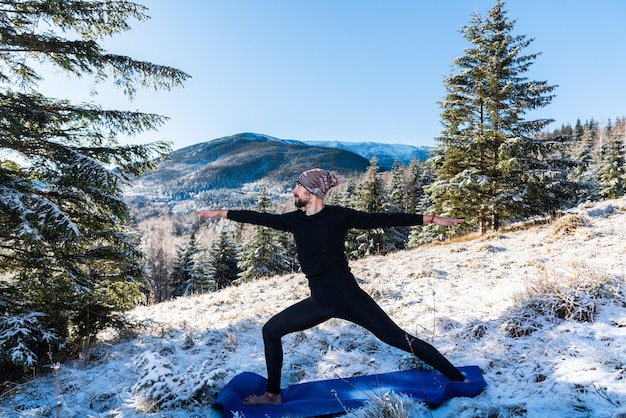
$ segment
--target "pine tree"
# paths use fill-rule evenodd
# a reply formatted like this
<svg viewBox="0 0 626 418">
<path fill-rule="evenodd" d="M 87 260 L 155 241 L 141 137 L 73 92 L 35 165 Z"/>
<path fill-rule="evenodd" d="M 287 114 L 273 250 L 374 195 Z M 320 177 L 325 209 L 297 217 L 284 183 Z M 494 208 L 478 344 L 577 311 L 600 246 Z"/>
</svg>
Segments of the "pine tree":
<svg viewBox="0 0 626 418">
<path fill-rule="evenodd" d="M 428 168 L 428 164 L 423 164 L 419 162 L 414 158 L 411 163 L 408 170 L 407 191 L 408 206 L 407 211 L 411 213 L 433 213 L 433 210 L 425 210 L 431 208 L 432 204 L 425 190 L 432 181 L 433 176 L 431 172 Z M 435 225 L 427 225 L 423 226 L 410 226 L 407 246 L 413 247 L 425 244 L 431 242 L 437 237 L 438 233 L 437 229 Z"/>
<path fill-rule="evenodd" d="M 599 194 L 605 199 L 614 199 L 623 196 L 626 192 L 626 158 L 624 141 L 624 137 L 619 135 L 610 122 L 604 132 L 604 140 L 599 154 L 598 169 Z"/>
<path fill-rule="evenodd" d="M 252 231 L 247 242 L 244 245 L 242 252 L 239 257 L 239 267 L 240 271 L 238 281 L 250 281 L 270 277 L 274 275 L 288 273 L 293 262 L 292 258 L 286 253 L 286 249 L 281 244 L 281 239 L 279 235 L 284 233 L 262 226 L 256 225 L 251 227 Z M 257 204 L 257 210 L 261 212 L 267 212 L 271 211 L 271 203 L 264 188 L 261 192 Z"/>
<path fill-rule="evenodd" d="M 379 166 L 375 156 L 370 159 L 370 164 L 367 171 L 355 189 L 355 209 L 367 212 L 382 212 L 385 206 L 384 197 L 384 186 L 382 181 L 378 175 Z M 347 256 L 351 259 L 357 259 L 368 255 L 379 254 L 381 250 L 381 245 L 384 232 L 382 228 L 371 230 L 350 230 L 346 237 L 346 246 Z"/>
<path fill-rule="evenodd" d="M 406 193 L 406 211 L 409 213 L 417 213 L 421 212 L 421 204 L 424 194 L 423 185 L 424 187 L 424 182 L 423 171 L 417 158 L 413 158 L 407 170 Z"/>
<path fill-rule="evenodd" d="M 390 207 L 391 211 L 400 212 L 405 211 L 407 207 L 407 201 L 403 174 L 404 176 L 404 170 L 397 159 L 396 159 L 393 166 L 389 195 Z"/>
<path fill-rule="evenodd" d="M 406 243 L 406 235 L 398 228 L 391 227 L 389 228 L 379 228 L 367 230 L 350 230 L 346 237 L 346 250 L 347 256 L 351 259 L 357 259 L 365 256 L 379 254 L 384 254 L 404 248 Z M 378 174 L 379 169 L 377 157 L 372 157 L 368 169 L 356 190 L 356 194 L 355 209 L 367 212 L 389 212 L 389 204 L 387 201 L 385 184 Z"/>
<path fill-rule="evenodd" d="M 583 124 L 582 124 L 580 119 L 577 119 L 575 126 L 574 125 L 573 136 L 575 141 L 578 142 L 582 139 L 584 133 L 584 129 Z"/>
<path fill-rule="evenodd" d="M 594 148 L 597 138 L 596 126 L 592 123 L 581 124 L 579 119 L 574 127 L 574 141 L 572 145 L 570 153 L 572 159 L 578 163 L 572 170 L 571 174 L 572 180 L 580 184 L 579 192 L 577 197 L 577 201 L 596 200 L 598 195 L 598 184 L 596 172 L 596 162 L 594 156 Z"/>
<path fill-rule="evenodd" d="M 71 76 L 91 76 L 100 81 L 110 78 L 132 100 L 138 88 L 168 89 L 181 85 L 188 75 L 176 69 L 109 53 L 101 48 L 98 41 L 130 29 L 130 19 L 147 20 L 146 8 L 128 1 L 34 0 L 6 0 L 0 11 L 0 215 L 0 287 L 1 324 L 27 312 L 42 313 L 37 317 L 42 327 L 52 329 L 61 340 L 87 338 L 109 325 L 119 323 L 119 312 L 131 307 L 141 298 L 140 289 L 148 283 L 134 231 L 130 227 L 130 211 L 122 197 L 122 188 L 128 181 L 154 167 L 158 157 L 164 158 L 170 151 L 169 143 L 159 142 L 143 145 L 118 145 L 116 138 L 121 134 L 130 136 L 157 128 L 166 118 L 160 115 L 104 109 L 94 104 L 74 104 L 67 100 L 46 97 L 37 91 L 41 76 L 36 65 L 43 63 Z M 36 359 L 51 349 L 47 343 L 32 349 Z"/>
<path fill-rule="evenodd" d="M 392 212 L 406 212 L 409 205 L 409 200 L 413 197 L 408 193 L 404 178 L 406 170 L 396 159 L 393 167 L 391 180 L 389 186 L 387 211 Z M 388 249 L 392 251 L 405 248 L 410 234 L 410 227 L 396 227 L 386 231 L 388 235 L 391 231 Z"/>
<path fill-rule="evenodd" d="M 499 0 L 484 18 L 475 13 L 470 25 L 463 28 L 462 33 L 472 46 L 453 62 L 458 71 L 445 79 L 447 94 L 441 105 L 444 129 L 432 161 L 437 171 L 437 180 L 429 189 L 436 211 L 440 214 L 461 217 L 480 225 L 482 233 L 489 227 L 498 230 L 502 221 L 546 212 L 567 204 L 575 186 L 567 181 L 568 168 L 561 158 L 561 138 L 538 139 L 537 135 L 553 120 L 547 119 L 525 121 L 524 116 L 529 111 L 546 106 L 551 102 L 554 88 L 543 81 L 528 80 L 524 75 L 539 54 L 522 54 L 532 41 L 512 34 L 515 21 L 510 21 L 504 8 L 504 2 Z"/>
<path fill-rule="evenodd" d="M 387 207 L 385 193 L 385 186 L 383 181 L 379 175 L 379 167 L 377 158 L 375 156 L 371 158 L 369 167 L 359 184 L 356 190 L 357 201 L 357 209 L 367 212 L 383 212 Z"/>
<path fill-rule="evenodd" d="M 177 255 L 172 268 L 172 276 L 171 281 L 173 290 L 172 291 L 171 296 L 176 297 L 185 295 L 185 290 L 187 285 L 191 279 L 191 270 L 193 266 L 193 259 L 198 250 L 195 237 L 195 233 L 191 233 L 188 240 L 186 244 L 177 248 Z"/>
<path fill-rule="evenodd" d="M 299 261 L 297 255 L 297 248 L 295 240 L 292 234 L 277 232 L 276 237 L 278 241 L 280 247 L 284 248 L 285 259 L 288 264 L 287 272 L 295 272 L 300 271 L 300 266 Z"/>
<path fill-rule="evenodd" d="M 213 241 L 209 249 L 196 246 L 194 240 L 190 240 L 189 244 L 179 249 L 178 271 L 180 275 L 177 296 L 212 292 L 225 288 L 237 279 L 238 270 L 237 263 L 237 251 L 230 240 L 229 233 L 226 229 L 222 229 L 218 238 Z"/>
<path fill-rule="evenodd" d="M 215 290 L 219 290 L 229 286 L 236 281 L 239 273 L 237 258 L 237 251 L 231 240 L 229 231 L 225 228 L 223 228 L 217 240 L 214 241 L 210 250 L 210 273 L 214 280 Z"/>
<path fill-rule="evenodd" d="M 210 252 L 205 248 L 199 248 L 197 252 L 192 257 L 189 270 L 189 278 L 184 287 L 184 294 L 187 295 L 202 294 L 211 292 L 216 290 L 216 279 L 215 281 L 212 259 Z"/>
<path fill-rule="evenodd" d="M 334 191 L 325 202 L 330 205 L 336 205 L 356 209 L 358 205 L 356 195 L 359 179 L 359 175 L 353 175 L 346 178 L 345 182 L 339 190 Z M 344 240 L 344 248 L 345 252 L 349 258 L 358 258 L 358 246 L 357 237 L 360 235 L 361 231 L 355 229 L 351 229 L 346 232 Z"/>
</svg>

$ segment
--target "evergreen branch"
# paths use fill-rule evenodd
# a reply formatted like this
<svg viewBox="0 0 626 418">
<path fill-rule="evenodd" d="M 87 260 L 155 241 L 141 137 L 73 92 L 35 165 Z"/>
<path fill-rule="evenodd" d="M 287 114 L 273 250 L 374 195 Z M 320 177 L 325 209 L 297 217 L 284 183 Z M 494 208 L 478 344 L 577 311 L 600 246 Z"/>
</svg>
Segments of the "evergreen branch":
<svg viewBox="0 0 626 418">
<path fill-rule="evenodd" d="M 101 138 L 108 137 L 121 133 L 132 135 L 149 130 L 154 130 L 169 118 L 160 115 L 137 112 L 110 110 L 103 110 L 97 106 L 91 105 L 72 105 L 67 101 L 50 99 L 35 93 L 28 94 L 7 92 L 6 94 L 0 93 L 0 141 L 6 141 L 0 145 L 7 146 L 19 146 L 19 140 L 27 138 L 36 138 L 52 140 L 56 138 L 73 143 L 81 143 L 85 139 L 91 138 L 90 143 L 97 145 L 102 143 Z"/>
<path fill-rule="evenodd" d="M 100 57 L 101 61 L 107 64 L 112 68 L 115 79 L 113 83 L 122 87 L 126 95 L 130 98 L 134 98 L 136 92 L 135 85 L 156 90 L 170 90 L 174 87 L 178 87 L 191 76 L 183 71 L 168 66 L 158 65 L 145 61 L 137 61 L 125 56 L 109 54 Z"/>
<path fill-rule="evenodd" d="M 30 83 L 41 79 L 33 69 L 23 63 L 23 57 L 16 61 L 10 56 L 27 53 L 42 60 L 48 60 L 66 72 L 80 76 L 85 74 L 94 75 L 98 81 L 108 78 L 108 71 L 112 73 L 115 85 L 120 86 L 129 98 L 134 98 L 137 85 L 143 88 L 163 89 L 168 90 L 179 86 L 190 77 L 187 73 L 172 67 L 136 60 L 126 56 L 105 53 L 99 45 L 90 37 L 80 40 L 69 40 L 51 33 L 44 33 L 20 32 L 18 27 L 7 25 L 0 26 L 0 58 L 9 64 L 16 76 L 22 75 L 24 82 Z M 1 78 L 8 81 L 8 76 L 3 74 Z"/>
<path fill-rule="evenodd" d="M 126 22 L 132 18 L 142 21 L 148 20 L 147 7 L 139 4 L 127 1 L 114 1 L 104 0 L 100 1 L 64 0 L 27 1 L 12 1 L 2 0 L 0 4 L 0 12 L 13 16 L 11 20 L 18 26 L 31 26 L 34 21 L 43 20 L 59 27 L 65 31 L 75 31 L 82 36 L 102 38 L 130 30 L 130 25 Z"/>
</svg>

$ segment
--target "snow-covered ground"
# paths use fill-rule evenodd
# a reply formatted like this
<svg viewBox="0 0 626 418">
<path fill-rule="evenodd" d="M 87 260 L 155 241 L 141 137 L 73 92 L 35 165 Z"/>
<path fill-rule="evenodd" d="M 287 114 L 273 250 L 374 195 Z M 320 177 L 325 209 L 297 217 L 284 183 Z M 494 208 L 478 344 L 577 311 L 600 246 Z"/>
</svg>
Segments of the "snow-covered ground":
<svg viewBox="0 0 626 418">
<path fill-rule="evenodd" d="M 403 328 L 432 343 L 456 365 L 480 365 L 488 384 L 486 391 L 474 399 L 457 398 L 434 410 L 414 405 L 411 416 L 454 417 L 626 417 L 626 198 L 576 209 L 577 216 L 486 236 L 433 245 L 351 263 L 359 282 Z M 0 415 L 10 417 L 53 416 L 68 417 L 221 417 L 210 405 L 222 386 L 237 373 L 251 371 L 266 375 L 260 327 L 273 314 L 307 295 L 306 279 L 299 273 L 230 288 L 216 293 L 179 299 L 133 310 L 132 317 L 147 324 L 147 329 L 132 335 L 118 336 L 86 351 L 80 360 L 61 365 L 57 375 L 41 376 L 15 387 L 0 398 Z M 411 368 L 410 355 L 380 343 L 365 330 L 341 320 L 332 320 L 318 327 L 284 338 L 285 359 L 283 384 Z M 569 307 L 571 316 L 596 310 L 593 322 L 551 318 L 537 313 L 538 302 L 530 303 L 532 289 L 547 297 L 551 291 L 564 294 L 566 300 L 555 304 Z M 347 416 L 360 417 L 364 411 L 350 411 Z M 607 282 L 603 292 L 593 283 Z M 410 402 L 404 401 L 405 410 L 411 410 Z"/>
</svg>

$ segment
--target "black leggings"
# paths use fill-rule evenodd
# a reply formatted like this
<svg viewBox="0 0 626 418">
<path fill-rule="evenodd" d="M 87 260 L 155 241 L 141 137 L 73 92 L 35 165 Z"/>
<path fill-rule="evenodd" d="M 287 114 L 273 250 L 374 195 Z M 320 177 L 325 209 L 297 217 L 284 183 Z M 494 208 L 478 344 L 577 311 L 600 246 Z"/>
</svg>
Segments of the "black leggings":
<svg viewBox="0 0 626 418">
<path fill-rule="evenodd" d="M 431 345 L 407 333 L 392 321 L 389 317 L 368 294 L 359 287 L 354 279 L 318 288 L 311 288 L 311 296 L 287 308 L 270 319 L 263 327 L 263 335 L 268 378 L 267 391 L 275 394 L 280 393 L 280 386 L 283 357 L 281 338 L 287 334 L 308 329 L 334 317 L 350 321 L 367 329 L 383 342 L 407 352 L 412 353 L 447 377 L 450 381 L 463 381 L 466 377 Z"/>
</svg>

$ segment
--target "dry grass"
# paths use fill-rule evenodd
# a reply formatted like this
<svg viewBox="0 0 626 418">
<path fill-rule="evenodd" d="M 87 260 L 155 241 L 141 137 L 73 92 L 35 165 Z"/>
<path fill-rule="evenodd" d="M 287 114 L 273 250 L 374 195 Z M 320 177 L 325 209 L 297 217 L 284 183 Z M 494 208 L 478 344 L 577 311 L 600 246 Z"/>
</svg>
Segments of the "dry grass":
<svg viewBox="0 0 626 418">
<path fill-rule="evenodd" d="M 552 225 L 553 234 L 558 236 L 571 235 L 575 233 L 579 227 L 589 227 L 591 223 L 589 219 L 585 216 L 580 214 L 568 214 L 558 218 Z"/>
<path fill-rule="evenodd" d="M 526 292 L 520 295 L 516 304 L 509 312 L 503 328 L 509 337 L 519 337 L 528 335 L 541 328 L 543 320 L 553 321 L 557 319 L 584 322 L 593 322 L 597 312 L 600 299 L 612 299 L 617 300 L 622 297 L 623 279 L 605 275 L 581 265 L 574 265 L 568 275 L 552 272 L 551 276 L 547 273 L 542 277 L 530 283 Z"/>
</svg>

